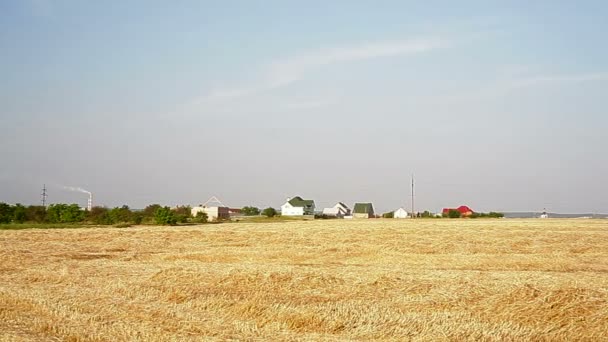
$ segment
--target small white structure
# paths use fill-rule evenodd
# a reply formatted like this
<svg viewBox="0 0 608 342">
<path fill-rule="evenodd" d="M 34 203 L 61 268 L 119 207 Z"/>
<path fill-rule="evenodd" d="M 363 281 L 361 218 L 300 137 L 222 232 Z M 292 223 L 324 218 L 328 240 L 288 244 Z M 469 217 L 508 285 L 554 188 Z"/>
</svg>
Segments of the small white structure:
<svg viewBox="0 0 608 342">
<path fill-rule="evenodd" d="M 281 216 L 297 216 L 314 215 L 315 205 L 314 200 L 305 200 L 298 196 L 287 199 L 286 203 L 281 206 Z"/>
<path fill-rule="evenodd" d="M 351 212 L 350 208 L 342 202 L 338 202 L 334 207 L 328 208 L 324 208 L 323 210 L 323 214 L 328 216 L 332 216 L 336 217 L 343 218 L 346 216 L 350 216 Z"/>
<path fill-rule="evenodd" d="M 224 205 L 214 196 L 206 202 L 198 206 L 192 207 L 191 212 L 192 217 L 196 217 L 199 212 L 207 213 L 207 221 L 215 221 L 227 219 L 230 219 L 230 208 Z M 212 206 L 207 205 L 210 203 L 215 203 L 218 205 Z"/>
<path fill-rule="evenodd" d="M 392 217 L 402 219 L 409 218 L 408 212 L 403 208 L 398 208 L 400 209 L 395 210 Z"/>
</svg>

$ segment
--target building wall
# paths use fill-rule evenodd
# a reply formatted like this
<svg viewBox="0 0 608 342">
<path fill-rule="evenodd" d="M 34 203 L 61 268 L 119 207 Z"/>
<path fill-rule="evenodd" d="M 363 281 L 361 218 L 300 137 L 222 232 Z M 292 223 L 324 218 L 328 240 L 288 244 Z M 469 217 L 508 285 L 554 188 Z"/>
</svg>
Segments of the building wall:
<svg viewBox="0 0 608 342">
<path fill-rule="evenodd" d="M 304 213 L 304 208 L 302 207 L 294 207 L 288 204 L 284 204 L 281 208 L 281 215 L 284 216 L 302 216 L 306 213 Z"/>
<path fill-rule="evenodd" d="M 207 214 L 208 221 L 216 221 L 220 219 L 230 219 L 229 207 L 202 207 L 193 207 L 190 212 L 194 218 L 199 212 L 203 212 Z"/>
<path fill-rule="evenodd" d="M 339 206 L 334 206 L 336 207 L 328 208 L 324 208 L 323 213 L 323 214 L 331 216 L 342 217 L 349 215 L 350 213 Z"/>
<path fill-rule="evenodd" d="M 394 218 L 407 218 L 409 217 L 407 212 L 406 211 L 402 209 L 399 209 L 394 212 Z"/>
<path fill-rule="evenodd" d="M 366 219 L 370 217 L 368 213 L 354 213 L 353 216 L 353 218 L 362 218 Z"/>
</svg>

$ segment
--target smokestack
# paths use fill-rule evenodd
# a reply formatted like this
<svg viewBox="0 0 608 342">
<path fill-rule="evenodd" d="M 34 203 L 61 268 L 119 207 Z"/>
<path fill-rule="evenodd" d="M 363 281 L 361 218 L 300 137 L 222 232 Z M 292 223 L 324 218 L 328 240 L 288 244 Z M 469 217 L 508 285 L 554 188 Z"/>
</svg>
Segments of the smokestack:
<svg viewBox="0 0 608 342">
<path fill-rule="evenodd" d="M 92 193 L 89 193 L 89 197 L 87 205 L 87 210 L 90 212 L 92 209 Z"/>
</svg>

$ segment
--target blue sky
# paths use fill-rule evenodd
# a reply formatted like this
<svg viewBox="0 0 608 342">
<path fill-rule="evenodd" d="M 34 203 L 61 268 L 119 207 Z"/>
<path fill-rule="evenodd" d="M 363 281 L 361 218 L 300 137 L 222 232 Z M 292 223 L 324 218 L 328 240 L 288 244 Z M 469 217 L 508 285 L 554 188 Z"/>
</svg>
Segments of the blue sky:
<svg viewBox="0 0 608 342">
<path fill-rule="evenodd" d="M 465 204 L 479 210 L 548 210 L 564 212 L 608 212 L 608 159 L 603 157 L 607 143 L 608 47 L 606 43 L 608 6 L 605 2 L 519 1 L 404 2 L 293 1 L 108 1 L 104 2 L 34 0 L 0 2 L 0 125 L 4 134 L 0 135 L 0 201 L 37 203 L 41 184 L 49 184 L 51 201 L 86 203 L 86 196 L 65 187 L 82 187 L 94 193 L 96 204 L 142 207 L 149 203 L 198 204 L 214 194 L 230 205 L 279 206 L 284 198 L 296 195 L 315 199 L 320 207 L 336 202 L 373 201 L 381 211 L 409 205 L 409 175 L 416 174 L 418 208 L 433 210 Z"/>
</svg>

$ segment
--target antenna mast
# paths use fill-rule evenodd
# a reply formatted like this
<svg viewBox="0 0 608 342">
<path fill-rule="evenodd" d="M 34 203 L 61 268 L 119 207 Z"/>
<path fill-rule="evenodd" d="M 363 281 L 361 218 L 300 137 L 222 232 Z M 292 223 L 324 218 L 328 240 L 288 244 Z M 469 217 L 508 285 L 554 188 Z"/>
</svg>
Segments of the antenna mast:
<svg viewBox="0 0 608 342">
<path fill-rule="evenodd" d="M 411 208 L 412 218 L 415 218 L 414 205 L 414 176 L 412 173 L 411 180 Z"/>
<path fill-rule="evenodd" d="M 42 198 L 41 203 L 42 201 L 42 206 L 46 207 L 46 198 L 48 197 L 47 192 L 47 190 L 45 184 L 43 184 L 42 195 L 41 193 Z"/>
</svg>

